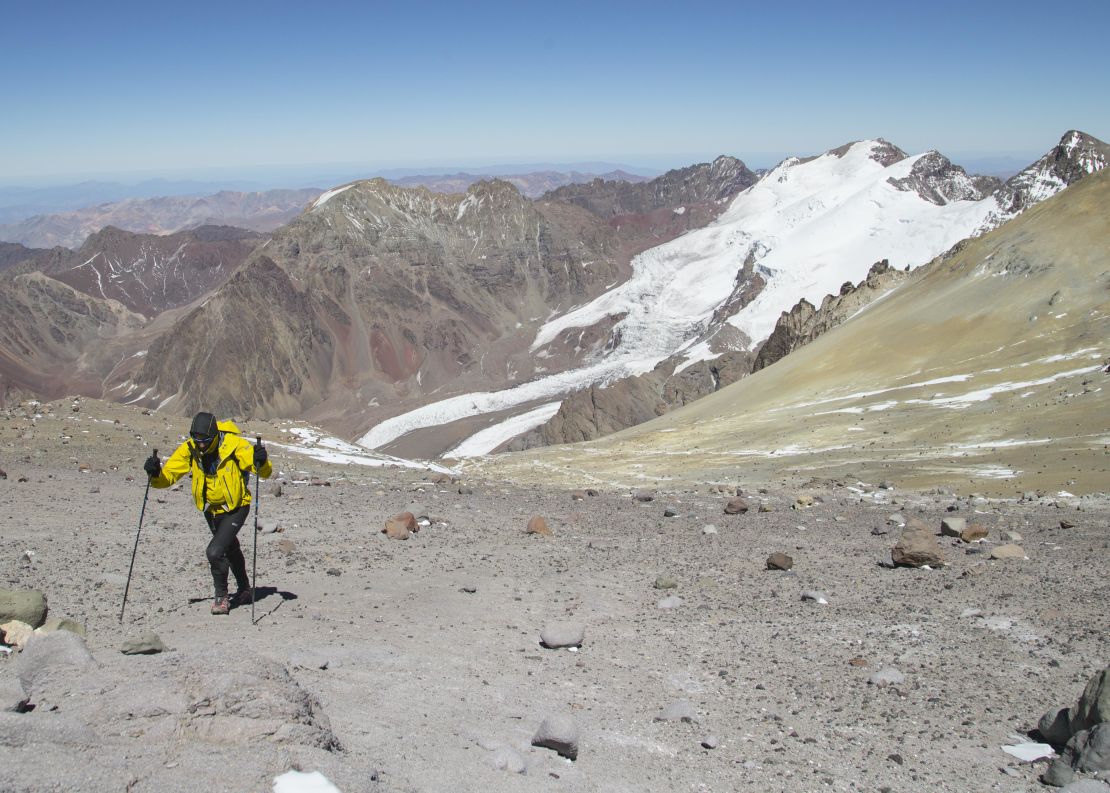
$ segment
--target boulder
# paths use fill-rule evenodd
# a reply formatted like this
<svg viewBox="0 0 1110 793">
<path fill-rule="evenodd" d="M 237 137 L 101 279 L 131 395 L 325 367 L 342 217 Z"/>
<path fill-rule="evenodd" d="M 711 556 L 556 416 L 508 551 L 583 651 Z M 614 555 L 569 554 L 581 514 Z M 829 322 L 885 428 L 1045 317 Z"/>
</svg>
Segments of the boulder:
<svg viewBox="0 0 1110 793">
<path fill-rule="evenodd" d="M 784 571 L 792 569 L 793 563 L 792 557 L 780 552 L 774 552 L 766 559 L 766 568 L 769 570 L 780 570 Z"/>
<path fill-rule="evenodd" d="M 526 530 L 526 534 L 533 534 L 548 537 L 553 536 L 553 532 L 545 520 L 542 516 L 536 515 L 529 520 Z"/>
<path fill-rule="evenodd" d="M 740 497 L 735 497 L 728 500 L 724 508 L 724 513 L 730 515 L 743 514 L 748 512 L 750 508 L 748 502 L 744 499 Z"/>
<path fill-rule="evenodd" d="M 989 532 L 985 527 L 979 524 L 972 524 L 967 526 L 964 530 L 960 532 L 960 538 L 963 542 L 968 543 L 979 541 L 987 538 Z"/>
<path fill-rule="evenodd" d="M 555 750 L 559 755 L 575 761 L 579 752 L 579 729 L 573 717 L 566 713 L 555 713 L 544 718 L 530 742 L 534 746 Z"/>
<path fill-rule="evenodd" d="M 389 539 L 400 540 L 407 540 L 411 534 L 419 531 L 419 527 L 414 516 L 411 512 L 403 512 L 390 517 L 386 522 L 385 527 L 381 530 Z"/>
<path fill-rule="evenodd" d="M 43 625 L 35 629 L 35 634 L 41 635 L 50 633 L 60 630 L 66 630 L 77 634 L 83 637 L 86 637 L 86 629 L 84 625 L 68 618 L 51 617 L 45 621 Z"/>
<path fill-rule="evenodd" d="M 1110 665 L 1108 667 L 1092 676 L 1089 680 L 1077 704 L 1073 721 L 1073 730 L 1087 729 L 1102 723 L 1110 722 Z"/>
<path fill-rule="evenodd" d="M 1073 710 L 1069 708 L 1058 708 L 1044 714 L 1038 723 L 1037 730 L 1044 741 L 1057 748 L 1063 747 L 1071 737 L 1075 730 L 1071 729 Z"/>
<path fill-rule="evenodd" d="M 11 620 L 0 625 L 0 639 L 5 644 L 12 647 L 23 648 L 35 631 L 29 624 L 18 620 Z"/>
<path fill-rule="evenodd" d="M 546 624 L 542 629 L 540 639 L 543 646 L 550 649 L 581 646 L 584 640 L 584 624 L 577 622 L 561 621 Z"/>
<path fill-rule="evenodd" d="M 145 655 L 156 654 L 165 651 L 165 645 L 157 634 L 152 632 L 146 632 L 139 636 L 131 638 L 125 641 L 121 648 L 121 653 L 128 655 L 137 655 L 141 654 Z"/>
<path fill-rule="evenodd" d="M 941 526 L 941 535 L 951 537 L 960 537 L 961 533 L 967 528 L 966 520 L 962 518 L 950 517 L 942 519 Z"/>
<path fill-rule="evenodd" d="M 990 558 L 998 560 L 1017 559 L 1023 559 L 1027 557 L 1024 550 L 1021 546 L 1014 544 L 1005 544 L 997 547 L 991 550 Z"/>
<path fill-rule="evenodd" d="M 891 553 L 893 562 L 896 566 L 921 567 L 926 565 L 937 566 L 944 564 L 944 558 L 940 547 L 933 533 L 921 521 L 911 520 L 903 530 L 900 540 L 893 548 Z"/>
<path fill-rule="evenodd" d="M 42 681 L 58 671 L 69 669 L 80 669 L 91 666 L 95 663 L 81 636 L 67 631 L 58 631 L 47 635 L 31 636 L 18 660 L 17 669 L 19 680 L 25 693 L 30 697 L 34 696 L 36 686 Z"/>
<path fill-rule="evenodd" d="M 46 596 L 42 592 L 35 590 L 6 590 L 0 589 L 0 624 L 15 620 L 29 624 L 33 629 L 43 625 L 47 617 L 48 609 Z"/>
</svg>

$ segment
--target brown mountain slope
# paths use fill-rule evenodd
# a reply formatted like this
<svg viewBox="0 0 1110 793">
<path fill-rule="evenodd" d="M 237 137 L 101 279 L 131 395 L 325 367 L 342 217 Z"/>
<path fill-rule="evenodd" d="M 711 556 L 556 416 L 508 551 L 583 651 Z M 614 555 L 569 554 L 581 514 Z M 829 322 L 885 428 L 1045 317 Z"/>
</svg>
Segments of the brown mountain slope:
<svg viewBox="0 0 1110 793">
<path fill-rule="evenodd" d="M 99 393 L 104 362 L 86 360 L 86 352 L 92 348 L 92 358 L 97 358 L 107 342 L 141 327 L 144 320 L 115 301 L 93 298 L 39 272 L 31 272 L 0 279 L 0 315 L 5 318 L 0 324 L 0 396 L 10 391 L 21 391 L 55 398 L 67 393 Z"/>
<path fill-rule="evenodd" d="M 1110 476 L 1110 243 L 1110 173 L 1103 171 L 1087 178 L 1007 224 L 913 274 L 907 284 L 857 316 L 757 374 L 681 410 L 598 442 L 503 456 L 479 467 L 498 476 L 621 483 L 806 481 L 811 478 L 888 479 L 913 488 L 949 483 L 967 489 L 1008 494 L 1033 487 L 1080 492 L 1106 489 Z"/>
<path fill-rule="evenodd" d="M 221 226 L 207 226 L 170 235 L 137 234 L 109 226 L 89 237 L 77 252 L 55 248 L 49 262 L 41 268 L 51 276 L 89 295 L 117 300 L 131 310 L 151 318 L 166 310 L 184 305 L 206 294 L 228 278 L 264 238 L 256 232 Z"/>
</svg>

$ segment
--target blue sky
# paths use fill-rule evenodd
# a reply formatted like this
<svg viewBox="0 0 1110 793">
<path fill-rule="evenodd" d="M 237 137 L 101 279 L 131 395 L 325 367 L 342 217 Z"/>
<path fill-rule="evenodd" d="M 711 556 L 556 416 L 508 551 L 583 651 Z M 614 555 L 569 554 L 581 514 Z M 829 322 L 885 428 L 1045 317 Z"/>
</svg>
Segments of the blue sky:
<svg viewBox="0 0 1110 793">
<path fill-rule="evenodd" d="M 1110 21 L 1108 0 L 1059 4 L 970 0 L 926 2 L 611 2 L 506 3 L 236 2 L 152 3 L 10 3 L 0 7 L 0 98 L 0 182 L 34 182 L 45 177 L 248 173 L 278 166 L 358 163 L 379 167 L 605 160 L 666 168 L 727 152 L 763 166 L 786 154 L 813 154 L 851 140 L 882 136 L 911 152 L 934 148 L 952 156 L 1006 155 L 1029 159 L 1047 150 L 1070 127 L 1110 138 L 1110 63 L 1103 40 Z"/>
</svg>

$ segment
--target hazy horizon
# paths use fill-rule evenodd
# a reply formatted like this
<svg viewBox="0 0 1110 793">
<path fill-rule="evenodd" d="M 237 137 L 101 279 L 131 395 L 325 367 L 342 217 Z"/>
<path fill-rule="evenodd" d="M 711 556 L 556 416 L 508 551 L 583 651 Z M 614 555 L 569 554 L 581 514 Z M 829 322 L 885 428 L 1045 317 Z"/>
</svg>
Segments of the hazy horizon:
<svg viewBox="0 0 1110 793">
<path fill-rule="evenodd" d="M 890 5 L 871 0 L 836 6 L 821 2 L 752 5 L 693 0 L 682 7 L 652 2 L 565 3 L 552 6 L 508 3 L 375 5 L 337 0 L 325 12 L 305 6 L 199 1 L 184 8 L 119 0 L 105 3 L 18 4 L 5 11 L 9 36 L 0 52 L 6 120 L 0 127 L 0 184 L 31 184 L 89 179 L 218 174 L 221 180 L 310 170 L 469 167 L 493 164 L 602 160 L 662 170 L 731 153 L 754 167 L 768 167 L 787 155 L 815 154 L 849 141 L 881 136 L 911 153 L 937 149 L 950 157 L 1039 156 L 1072 127 L 1104 139 L 1110 134 L 1110 105 L 1098 100 L 1110 78 L 1110 62 L 1102 54 L 1110 4 L 1085 0 L 1069 4 L 1066 45 L 1050 48 L 1042 3 L 944 0 L 891 13 Z"/>
</svg>

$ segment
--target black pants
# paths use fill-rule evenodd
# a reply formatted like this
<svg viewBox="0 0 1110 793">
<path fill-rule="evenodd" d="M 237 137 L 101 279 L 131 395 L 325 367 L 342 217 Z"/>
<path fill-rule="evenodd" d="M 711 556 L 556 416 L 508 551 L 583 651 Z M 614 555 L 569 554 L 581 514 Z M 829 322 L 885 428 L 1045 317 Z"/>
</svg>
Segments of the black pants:
<svg viewBox="0 0 1110 793">
<path fill-rule="evenodd" d="M 213 536 L 206 550 L 206 555 L 211 568 L 216 598 L 226 597 L 228 593 L 228 579 L 229 569 L 233 573 L 240 591 L 249 588 L 250 582 L 247 573 L 245 559 L 236 535 L 241 526 L 245 523 L 250 509 L 248 504 L 234 511 L 214 516 L 207 512 L 203 513 Z"/>
</svg>

